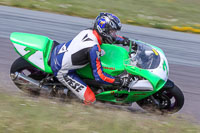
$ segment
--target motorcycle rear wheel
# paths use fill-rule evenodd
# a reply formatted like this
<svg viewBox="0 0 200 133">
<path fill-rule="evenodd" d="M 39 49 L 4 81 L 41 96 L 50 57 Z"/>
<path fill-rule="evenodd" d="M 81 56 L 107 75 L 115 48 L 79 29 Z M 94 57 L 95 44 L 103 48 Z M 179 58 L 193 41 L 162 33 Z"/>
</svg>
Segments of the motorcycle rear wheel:
<svg viewBox="0 0 200 133">
<path fill-rule="evenodd" d="M 157 112 L 166 113 L 173 113 L 177 112 L 183 107 L 184 103 L 184 96 L 181 90 L 175 84 L 173 88 L 163 89 L 156 93 L 152 96 L 146 98 L 136 102 L 141 108 L 148 111 L 148 112 L 152 112 L 159 113 Z M 156 105 L 155 103 L 156 100 Z"/>
<path fill-rule="evenodd" d="M 24 74 L 24 75 L 33 79 L 39 81 L 46 76 L 45 73 L 39 70 L 33 66 L 24 59 L 21 57 L 20 57 L 14 61 L 12 65 L 10 70 L 10 74 L 11 78 L 16 86 L 21 90 L 27 93 L 29 93 L 33 95 L 39 95 L 39 91 L 33 90 L 26 81 L 22 80 L 20 80 L 20 79 L 16 81 L 14 78 L 15 78 L 15 74 L 16 72 Z"/>
<path fill-rule="evenodd" d="M 32 96 L 42 96 L 62 98 L 60 99 L 64 101 L 74 98 L 75 100 L 75 98 L 74 94 L 70 91 L 67 91 L 67 94 L 63 92 L 66 87 L 62 85 L 63 84 L 58 85 L 59 83 L 57 80 L 56 82 L 59 89 L 55 89 L 50 91 L 52 92 L 48 92 L 42 91 L 42 94 L 39 87 L 31 84 L 24 80 L 19 78 L 19 79 L 16 80 L 16 75 L 15 77 L 16 72 L 24 75 L 30 78 L 39 82 L 44 79 L 47 75 L 48 74 L 36 68 L 24 59 L 21 57 L 20 57 L 14 61 L 12 65 L 10 70 L 10 74 L 11 78 L 16 86 L 21 90 L 26 93 L 31 95 Z M 51 89 L 53 85 L 50 85 Z M 51 80 L 51 84 L 53 84 L 52 82 Z M 55 78 L 54 80 L 56 80 Z"/>
</svg>

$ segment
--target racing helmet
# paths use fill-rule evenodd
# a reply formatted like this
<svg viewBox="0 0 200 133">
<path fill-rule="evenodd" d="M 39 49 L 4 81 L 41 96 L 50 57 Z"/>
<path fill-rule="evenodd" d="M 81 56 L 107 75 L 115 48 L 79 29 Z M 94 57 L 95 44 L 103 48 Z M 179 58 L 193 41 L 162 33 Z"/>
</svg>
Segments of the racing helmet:
<svg viewBox="0 0 200 133">
<path fill-rule="evenodd" d="M 110 13 L 100 13 L 99 16 L 97 16 L 95 21 L 93 29 L 95 29 L 102 38 L 103 42 L 112 44 L 116 39 L 117 35 L 116 34 L 117 31 L 121 30 L 121 24 L 120 19 L 116 16 Z"/>
</svg>

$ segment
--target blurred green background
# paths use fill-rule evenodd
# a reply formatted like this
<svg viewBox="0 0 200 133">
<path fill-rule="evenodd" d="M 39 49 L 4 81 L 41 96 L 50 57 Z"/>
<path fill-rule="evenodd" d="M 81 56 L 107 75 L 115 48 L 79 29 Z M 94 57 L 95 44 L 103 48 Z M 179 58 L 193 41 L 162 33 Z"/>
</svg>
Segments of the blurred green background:
<svg viewBox="0 0 200 133">
<path fill-rule="evenodd" d="M 158 115 L 150 114 L 142 112 L 134 111 L 132 112 L 117 108 L 109 107 L 102 104 L 97 104 L 94 106 L 85 106 L 78 102 L 62 102 L 57 99 L 46 99 L 34 97 L 30 97 L 22 95 L 13 96 L 13 94 L 0 93 L 0 133 L 171 133 L 199 133 L 200 131 L 199 125 L 191 122 L 193 121 L 185 119 L 188 117 L 175 114 L 176 115 Z"/>
<path fill-rule="evenodd" d="M 94 18 L 101 12 L 108 12 L 112 13 L 116 15 L 121 19 L 122 23 L 125 23 L 150 27 L 165 29 L 171 29 L 191 32 L 200 33 L 200 31 L 194 29 L 199 29 L 200 29 L 200 10 L 199 8 L 200 4 L 200 0 L 0 0 L 0 4 L 26 8 L 44 11 L 53 12 L 75 16 L 78 16 L 86 18 Z M 182 27 L 192 27 L 193 29 L 189 28 L 179 28 Z M 178 27 L 172 27 L 174 26 L 180 26 Z"/>
</svg>

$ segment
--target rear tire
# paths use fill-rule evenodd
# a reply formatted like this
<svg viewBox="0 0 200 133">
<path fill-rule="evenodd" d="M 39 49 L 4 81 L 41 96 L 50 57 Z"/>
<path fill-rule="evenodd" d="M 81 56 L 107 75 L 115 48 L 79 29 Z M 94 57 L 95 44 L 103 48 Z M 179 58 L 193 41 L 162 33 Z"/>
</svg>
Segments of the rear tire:
<svg viewBox="0 0 200 133">
<path fill-rule="evenodd" d="M 184 103 L 184 96 L 181 90 L 175 85 L 173 86 L 175 87 L 161 90 L 153 95 L 153 98 L 159 103 L 158 105 L 153 103 L 152 97 L 148 97 L 137 102 L 138 105 L 145 110 L 146 110 L 150 112 L 156 112 L 169 113 L 173 113 L 177 112 L 183 107 Z"/>
<path fill-rule="evenodd" d="M 35 80 L 40 80 L 45 77 L 45 76 L 44 72 L 41 71 L 33 66 L 24 59 L 21 57 L 20 57 L 14 61 L 12 65 L 10 70 L 10 74 L 11 78 L 17 87 L 21 90 L 29 93 L 34 95 L 38 95 L 41 94 L 37 91 L 33 90 L 30 90 L 32 89 L 28 87 L 30 86 L 26 84 L 26 82 L 23 83 L 23 81 L 17 82 L 14 80 L 15 76 L 15 72 L 22 73 L 28 77 L 30 77 Z"/>
<path fill-rule="evenodd" d="M 24 69 L 28 67 L 32 67 L 30 63 L 29 63 L 24 59 L 21 57 L 20 57 L 14 61 L 12 65 L 10 70 L 10 74 L 14 73 L 13 74 L 16 72 L 19 72 Z"/>
</svg>

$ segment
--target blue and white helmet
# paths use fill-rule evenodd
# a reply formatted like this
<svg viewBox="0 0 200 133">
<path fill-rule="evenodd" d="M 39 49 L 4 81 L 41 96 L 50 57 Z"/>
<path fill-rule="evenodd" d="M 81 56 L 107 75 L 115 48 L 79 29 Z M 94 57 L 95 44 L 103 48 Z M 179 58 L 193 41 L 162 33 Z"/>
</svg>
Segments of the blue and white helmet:
<svg viewBox="0 0 200 133">
<path fill-rule="evenodd" d="M 117 36 L 116 37 L 116 32 L 120 30 L 121 30 L 121 23 L 119 18 L 114 15 L 110 13 L 100 13 L 99 17 L 98 15 L 97 17 L 94 24 L 94 28 L 99 34 L 102 38 L 105 43 L 110 43 L 110 44 L 114 42 L 115 41 Z"/>
</svg>

